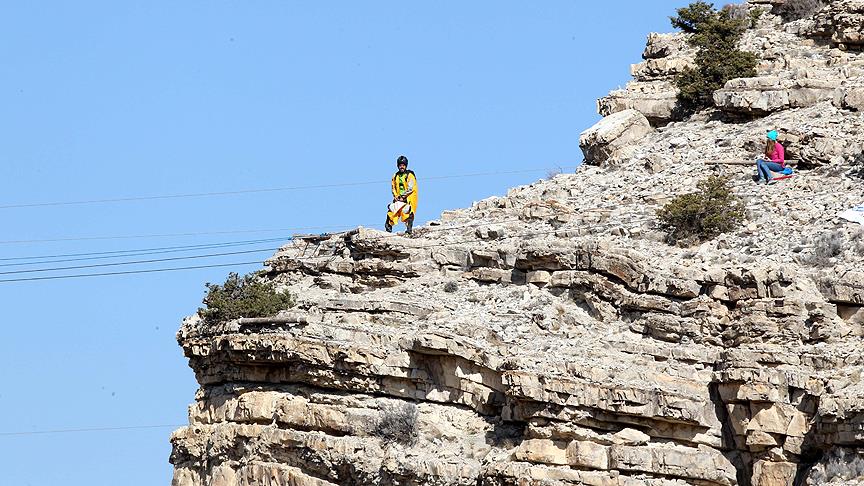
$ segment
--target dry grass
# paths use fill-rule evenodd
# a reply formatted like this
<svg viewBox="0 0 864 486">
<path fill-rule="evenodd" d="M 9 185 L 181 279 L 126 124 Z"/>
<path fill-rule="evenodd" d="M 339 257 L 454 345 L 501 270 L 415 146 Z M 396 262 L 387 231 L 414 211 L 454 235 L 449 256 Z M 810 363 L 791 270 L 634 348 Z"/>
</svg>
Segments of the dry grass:
<svg viewBox="0 0 864 486">
<path fill-rule="evenodd" d="M 834 449 L 816 466 L 812 470 L 810 474 L 810 478 L 814 484 L 824 484 L 834 482 L 838 484 L 843 484 L 844 482 L 856 479 L 864 479 L 864 457 L 859 453 L 842 449 Z"/>
<path fill-rule="evenodd" d="M 417 424 L 418 412 L 416 407 L 413 403 L 405 402 L 388 402 L 381 406 L 379 418 L 372 432 L 372 434 L 387 442 L 394 442 L 407 445 L 415 443 L 417 439 Z"/>
<path fill-rule="evenodd" d="M 842 254 L 846 243 L 845 234 L 841 231 L 836 230 L 823 233 L 816 238 L 812 250 L 807 254 L 802 257 L 802 263 L 810 266 L 819 267 L 826 267 L 832 264 L 831 259 L 836 257 Z"/>
</svg>

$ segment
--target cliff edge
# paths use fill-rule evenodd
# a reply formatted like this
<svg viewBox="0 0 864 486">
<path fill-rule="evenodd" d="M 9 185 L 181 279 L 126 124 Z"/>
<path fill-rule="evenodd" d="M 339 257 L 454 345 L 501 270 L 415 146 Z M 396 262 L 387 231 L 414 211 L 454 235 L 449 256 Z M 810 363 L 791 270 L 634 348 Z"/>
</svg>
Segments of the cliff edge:
<svg viewBox="0 0 864 486">
<path fill-rule="evenodd" d="M 682 34 L 651 34 L 642 63 L 633 67 L 634 82 L 597 103 L 605 119 L 582 135 L 586 164 L 574 174 L 562 174 L 444 214 L 408 238 L 363 228 L 341 234 L 294 239 L 267 261 L 263 278 L 298 302 L 274 317 L 209 323 L 196 316 L 185 318 L 177 337 L 201 386 L 189 411 L 189 425 L 173 433 L 174 486 L 289 485 L 757 485 L 864 484 L 864 231 L 836 215 L 864 201 L 860 164 L 864 164 L 864 0 L 834 0 L 812 15 L 792 22 L 774 13 L 782 1 L 751 0 L 746 8 L 765 11 L 744 37 L 742 48 L 759 54 L 758 76 L 731 81 L 714 95 L 714 107 L 681 120 L 676 113 L 672 77 L 693 58 Z M 747 221 L 741 228 L 689 249 L 670 245 L 658 227 L 656 211 L 675 196 L 692 191 L 698 181 L 711 174 L 731 177 L 733 191 L 745 202 Z M 772 186 L 756 186 L 749 166 L 703 161 L 753 160 L 767 129 L 775 128 L 800 169 L 795 177 Z"/>
</svg>

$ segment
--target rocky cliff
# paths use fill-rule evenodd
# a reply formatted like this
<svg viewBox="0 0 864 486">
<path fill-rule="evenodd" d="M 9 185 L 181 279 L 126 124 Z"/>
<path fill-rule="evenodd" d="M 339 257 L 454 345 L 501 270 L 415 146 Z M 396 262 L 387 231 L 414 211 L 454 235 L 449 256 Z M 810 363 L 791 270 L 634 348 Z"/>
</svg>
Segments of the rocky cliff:
<svg viewBox="0 0 864 486">
<path fill-rule="evenodd" d="M 634 82 L 598 102 L 603 121 L 582 135 L 587 164 L 574 174 L 563 174 L 445 214 L 408 238 L 363 228 L 343 234 L 295 239 L 266 262 L 266 280 L 297 297 L 297 306 L 272 317 L 211 324 L 195 316 L 185 319 L 177 337 L 200 384 L 187 426 L 173 433 L 174 486 L 291 485 L 747 485 L 864 484 L 864 350 L 864 231 L 837 218 L 838 212 L 864 201 L 860 172 L 864 110 L 864 1 L 837 0 L 807 18 L 790 21 L 772 13 L 783 1 L 751 0 L 749 8 L 766 10 L 741 47 L 760 54 L 759 77 L 733 80 L 714 96 L 716 107 L 680 121 L 671 76 L 693 60 L 682 35 L 651 34 L 643 63 L 633 66 Z M 709 174 L 727 175 L 748 209 L 743 228 L 690 249 L 667 245 L 657 226 L 656 209 Z M 704 162 L 753 159 L 768 128 L 777 128 L 801 169 L 796 177 L 771 186 L 754 185 L 751 167 Z"/>
</svg>

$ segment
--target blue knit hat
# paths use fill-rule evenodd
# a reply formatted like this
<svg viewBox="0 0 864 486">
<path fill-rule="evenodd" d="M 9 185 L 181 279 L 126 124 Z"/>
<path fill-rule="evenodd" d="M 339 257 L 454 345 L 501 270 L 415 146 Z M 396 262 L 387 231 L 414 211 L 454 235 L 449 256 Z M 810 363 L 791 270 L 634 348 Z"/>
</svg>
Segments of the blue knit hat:
<svg viewBox="0 0 864 486">
<path fill-rule="evenodd" d="M 773 141 L 777 141 L 779 133 L 775 130 L 770 130 L 772 131 L 768 131 L 767 136 L 768 139 Z"/>
</svg>

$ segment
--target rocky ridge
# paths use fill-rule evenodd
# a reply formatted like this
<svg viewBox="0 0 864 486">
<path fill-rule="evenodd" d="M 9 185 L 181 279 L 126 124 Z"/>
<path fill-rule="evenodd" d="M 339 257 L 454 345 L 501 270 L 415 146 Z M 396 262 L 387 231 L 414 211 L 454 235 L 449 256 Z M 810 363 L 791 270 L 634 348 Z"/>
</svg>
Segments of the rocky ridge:
<svg viewBox="0 0 864 486">
<path fill-rule="evenodd" d="M 605 119 L 582 135 L 587 164 L 574 174 L 564 174 L 446 213 L 408 238 L 363 228 L 337 235 L 299 237 L 268 259 L 264 278 L 297 297 L 297 306 L 271 318 L 208 323 L 195 316 L 185 319 L 177 337 L 201 386 L 189 411 L 190 424 L 172 435 L 175 486 L 382 484 L 386 485 L 743 485 L 864 484 L 864 352 L 864 231 L 837 218 L 839 212 L 864 201 L 864 190 L 852 166 L 863 149 L 864 115 L 853 102 L 862 83 L 862 1 L 836 0 L 810 18 L 787 22 L 767 10 L 782 2 L 751 1 L 748 7 L 767 11 L 745 38 L 745 48 L 760 47 L 759 77 L 732 81 L 714 97 L 717 108 L 677 121 L 671 78 L 692 56 L 681 35 L 651 34 L 643 63 L 633 68 L 635 82 L 671 90 L 672 98 L 642 97 L 639 86 L 598 102 Z M 655 211 L 676 195 L 688 192 L 708 173 L 731 176 L 734 190 L 746 201 L 748 217 L 745 227 L 693 248 L 670 247 L 657 227 Z M 703 162 L 753 159 L 766 129 L 777 127 L 801 169 L 795 178 L 767 187 L 752 184 L 752 167 Z"/>
</svg>

